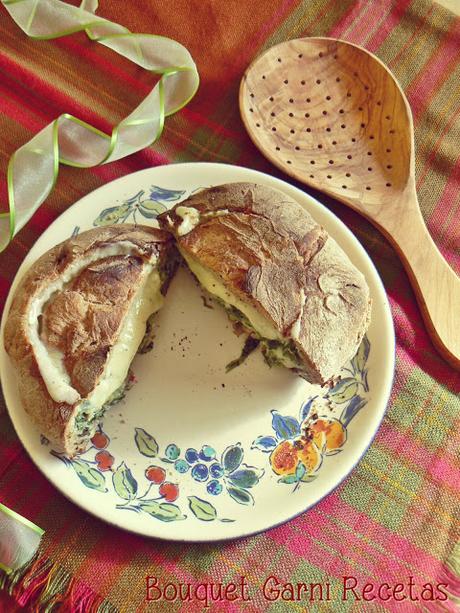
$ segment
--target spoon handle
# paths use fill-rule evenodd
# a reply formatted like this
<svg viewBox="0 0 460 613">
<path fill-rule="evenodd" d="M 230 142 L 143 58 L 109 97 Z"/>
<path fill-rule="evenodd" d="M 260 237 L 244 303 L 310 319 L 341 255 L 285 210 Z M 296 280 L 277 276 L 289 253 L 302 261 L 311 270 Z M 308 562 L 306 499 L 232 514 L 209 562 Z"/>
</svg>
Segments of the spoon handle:
<svg viewBox="0 0 460 613">
<path fill-rule="evenodd" d="M 415 189 L 409 189 L 402 194 L 398 209 L 399 215 L 393 213 L 391 217 L 380 219 L 379 224 L 386 235 L 397 251 L 405 267 L 414 290 L 429 334 L 434 345 L 446 361 L 456 369 L 460 369 L 460 279 L 451 268 L 436 246 L 424 222 L 418 203 Z"/>
</svg>

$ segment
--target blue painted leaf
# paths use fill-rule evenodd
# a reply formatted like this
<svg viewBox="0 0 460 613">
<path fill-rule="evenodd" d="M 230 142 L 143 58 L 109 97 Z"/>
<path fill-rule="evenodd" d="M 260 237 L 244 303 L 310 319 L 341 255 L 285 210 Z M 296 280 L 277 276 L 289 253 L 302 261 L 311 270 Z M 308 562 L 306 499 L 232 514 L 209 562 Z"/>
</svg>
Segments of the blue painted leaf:
<svg viewBox="0 0 460 613">
<path fill-rule="evenodd" d="M 185 194 L 185 190 L 177 190 L 167 189 L 157 186 L 153 185 L 151 186 L 150 199 L 153 200 L 161 200 L 169 202 L 177 200 Z"/>
<path fill-rule="evenodd" d="M 257 449 L 261 451 L 266 453 L 270 452 L 277 446 L 277 442 L 275 438 L 271 436 L 259 436 L 254 440 L 252 444 L 251 449 Z"/>
<path fill-rule="evenodd" d="M 164 522 L 168 522 L 182 520 L 186 519 L 186 515 L 183 515 L 179 507 L 171 503 L 160 503 L 155 500 L 144 500 L 139 503 L 139 508 L 153 517 Z"/>
<path fill-rule="evenodd" d="M 366 364 L 369 355 L 370 349 L 370 343 L 366 335 L 365 335 L 357 352 L 351 362 L 354 370 L 354 372 L 362 372 Z"/>
<path fill-rule="evenodd" d="M 317 477 L 318 476 L 318 472 L 316 472 L 312 474 L 305 474 L 300 480 L 300 482 L 307 483 L 314 481 Z"/>
<path fill-rule="evenodd" d="M 306 472 L 306 468 L 304 464 L 301 462 L 298 463 L 295 474 L 297 480 L 301 480 L 303 476 L 304 476 Z"/>
<path fill-rule="evenodd" d="M 242 448 L 240 442 L 235 445 L 230 446 L 222 453 L 221 463 L 224 467 L 225 473 L 229 474 L 238 468 L 243 460 L 244 452 Z"/>
<path fill-rule="evenodd" d="M 228 487 L 227 490 L 228 494 L 238 503 L 244 505 L 254 505 L 254 500 L 251 494 L 246 490 L 241 488 L 233 487 Z"/>
<path fill-rule="evenodd" d="M 145 200 L 139 203 L 139 209 L 142 215 L 148 218 L 154 218 L 161 213 L 167 210 L 166 206 L 159 202 L 150 200 Z"/>
<path fill-rule="evenodd" d="M 93 223 L 94 226 L 103 226 L 108 225 L 115 224 L 121 219 L 126 216 L 131 212 L 132 208 L 130 204 L 126 204 L 118 206 L 111 207 L 104 209 L 99 215 Z"/>
<path fill-rule="evenodd" d="M 137 492 L 137 483 L 130 470 L 123 461 L 113 474 L 112 479 L 114 489 L 118 496 L 126 500 L 129 500 L 135 497 Z"/>
<path fill-rule="evenodd" d="M 356 394 L 351 400 L 347 406 L 346 406 L 341 415 L 340 420 L 345 428 L 347 427 L 349 423 L 363 407 L 367 404 L 367 400 Z"/>
<path fill-rule="evenodd" d="M 243 464 L 243 468 L 241 468 L 231 473 L 228 478 L 231 483 L 235 486 L 239 488 L 251 488 L 257 484 L 264 473 L 264 469 L 261 469 Z"/>
<path fill-rule="evenodd" d="M 367 392 L 369 391 L 368 378 L 368 371 L 367 369 L 362 372 L 362 380 L 365 391 Z"/>
<path fill-rule="evenodd" d="M 278 439 L 287 439 L 295 437 L 298 434 L 300 434 L 300 425 L 296 418 L 289 416 L 282 416 L 277 410 L 272 410 L 272 427 L 276 434 Z"/>
<path fill-rule="evenodd" d="M 298 482 L 298 480 L 295 474 L 290 474 L 292 475 L 286 475 L 278 479 L 279 484 L 280 483 L 289 484 L 293 484 Z"/>
<path fill-rule="evenodd" d="M 145 190 L 141 190 L 138 192 L 130 198 L 126 199 L 124 202 L 125 205 L 132 205 L 137 204 L 145 193 Z"/>
<path fill-rule="evenodd" d="M 198 497 L 194 496 L 189 496 L 188 499 L 189 503 L 189 507 L 193 514 L 199 519 L 203 521 L 214 521 L 217 516 L 217 512 L 214 506 L 209 502 Z"/>
<path fill-rule="evenodd" d="M 106 492 L 108 491 L 105 485 L 105 476 L 93 466 L 83 460 L 75 459 L 71 460 L 71 464 L 77 475 L 81 481 L 86 487 L 102 492 Z"/>
<path fill-rule="evenodd" d="M 148 433 L 142 428 L 135 428 L 135 442 L 138 449 L 141 454 L 147 457 L 156 457 L 158 453 L 159 447 L 154 437 Z"/>
<path fill-rule="evenodd" d="M 358 389 L 358 384 L 356 380 L 352 377 L 348 377 L 341 380 L 328 392 L 328 396 L 331 400 L 337 404 L 340 404 L 351 400 L 353 396 L 357 393 Z"/>
<path fill-rule="evenodd" d="M 77 236 L 79 234 L 80 228 L 79 226 L 75 226 L 75 227 L 71 235 L 71 238 L 73 238 Z"/>
<path fill-rule="evenodd" d="M 311 398 L 306 402 L 305 402 L 301 408 L 300 415 L 300 421 L 303 422 L 308 416 L 315 400 L 319 397 L 318 396 L 314 396 Z"/>
</svg>

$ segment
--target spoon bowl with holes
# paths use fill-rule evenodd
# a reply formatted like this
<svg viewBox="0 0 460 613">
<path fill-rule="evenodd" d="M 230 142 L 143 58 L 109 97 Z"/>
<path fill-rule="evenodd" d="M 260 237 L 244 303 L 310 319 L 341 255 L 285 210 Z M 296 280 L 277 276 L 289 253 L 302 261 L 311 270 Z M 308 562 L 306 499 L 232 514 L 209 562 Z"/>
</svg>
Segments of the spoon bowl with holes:
<svg viewBox="0 0 460 613">
<path fill-rule="evenodd" d="M 401 258 L 415 292 L 428 331 L 437 350 L 455 368 L 460 368 L 460 280 L 444 259 L 429 234 L 420 211 L 415 188 L 414 136 L 412 116 L 408 101 L 394 76 L 378 58 L 363 48 L 344 41 L 326 38 L 302 38 L 288 41 L 272 47 L 253 61 L 244 74 L 240 88 L 240 111 L 245 126 L 253 142 L 270 161 L 290 176 L 334 197 L 365 216 L 387 237 Z"/>
</svg>

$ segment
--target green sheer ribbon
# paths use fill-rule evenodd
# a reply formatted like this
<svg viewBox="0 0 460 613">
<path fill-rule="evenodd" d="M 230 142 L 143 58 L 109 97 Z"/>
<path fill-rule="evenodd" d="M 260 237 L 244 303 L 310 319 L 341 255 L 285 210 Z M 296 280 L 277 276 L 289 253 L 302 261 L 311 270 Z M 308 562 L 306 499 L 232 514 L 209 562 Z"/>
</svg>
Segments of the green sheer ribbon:
<svg viewBox="0 0 460 613">
<path fill-rule="evenodd" d="M 44 531 L 29 520 L 16 513 L 0 503 L 0 568 L 8 573 L 18 569 L 29 561 L 37 551 Z"/>
<path fill-rule="evenodd" d="M 171 115 L 186 105 L 196 92 L 199 82 L 198 72 L 191 56 L 185 47 L 173 40 L 156 35 L 131 33 L 127 28 L 94 15 L 98 5 L 98 0 L 83 0 L 78 8 L 57 0 L 0 0 L 19 27 L 31 38 L 49 40 L 83 30 L 90 39 L 108 47 L 145 69 L 162 76 L 143 101 L 108 134 L 67 113 L 61 115 L 13 153 L 8 163 L 7 176 L 9 212 L 0 214 L 0 251 L 4 250 L 14 236 L 26 223 L 51 192 L 57 180 L 59 163 L 80 168 L 87 168 L 115 161 L 149 146 L 158 139 L 162 131 L 165 117 Z"/>
</svg>

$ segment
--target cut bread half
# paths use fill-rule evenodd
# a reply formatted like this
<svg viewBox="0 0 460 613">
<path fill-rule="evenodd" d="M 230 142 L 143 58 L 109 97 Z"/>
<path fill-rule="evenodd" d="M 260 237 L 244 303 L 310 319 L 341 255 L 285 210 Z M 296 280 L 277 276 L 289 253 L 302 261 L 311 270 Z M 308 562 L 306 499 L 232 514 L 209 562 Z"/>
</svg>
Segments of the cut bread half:
<svg viewBox="0 0 460 613">
<path fill-rule="evenodd" d="M 131 363 L 140 346 L 144 349 L 152 344 L 144 339 L 147 328 L 151 328 L 151 316 L 161 308 L 168 283 L 177 263 L 176 251 L 170 235 L 154 228 L 129 225 L 118 225 L 94 229 L 61 243 L 37 260 L 23 278 L 15 294 L 5 327 L 5 346 L 17 369 L 19 390 L 24 407 L 56 449 L 71 457 L 86 449 L 101 420 L 106 408 L 122 397 Z"/>
<path fill-rule="evenodd" d="M 337 244 L 301 205 L 281 192 L 259 185 L 247 183 L 234 183 L 203 190 L 158 217 L 161 227 L 175 234 L 178 249 L 191 270 L 203 287 L 223 304 L 231 319 L 239 321 L 261 344 L 264 356 L 269 365 L 281 365 L 294 370 L 311 382 L 323 384 L 339 372 L 341 368 L 356 352 L 370 321 L 371 304 L 368 287 L 364 278 Z"/>
</svg>

